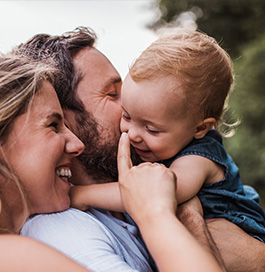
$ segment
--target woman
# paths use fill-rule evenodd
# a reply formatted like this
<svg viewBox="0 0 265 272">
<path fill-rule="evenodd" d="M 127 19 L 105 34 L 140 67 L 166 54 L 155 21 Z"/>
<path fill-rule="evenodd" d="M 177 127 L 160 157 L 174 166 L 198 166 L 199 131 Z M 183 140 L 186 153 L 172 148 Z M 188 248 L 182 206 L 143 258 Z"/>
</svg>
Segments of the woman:
<svg viewBox="0 0 265 272">
<path fill-rule="evenodd" d="M 37 213 L 47 213 L 66 210 L 70 205 L 69 190 L 71 185 L 67 180 L 71 175 L 70 167 L 72 158 L 79 155 L 83 150 L 83 144 L 64 124 L 63 113 L 52 84 L 54 69 L 46 65 L 38 63 L 30 63 L 22 58 L 10 56 L 0 58 L 1 120 L 0 132 L 1 146 L 1 200 L 2 204 L 1 221 L 1 230 L 17 233 L 27 217 Z M 18 208 L 20 202 L 24 203 L 23 208 Z M 21 193 L 25 191 L 25 197 Z"/>
<path fill-rule="evenodd" d="M 28 216 L 40 213 L 49 213 L 62 211 L 70 207 L 69 191 L 70 187 L 68 179 L 71 175 L 71 159 L 83 152 L 83 145 L 68 129 L 64 124 L 63 113 L 52 85 L 54 74 L 58 72 L 48 64 L 35 63 L 20 56 L 7 55 L 0 57 L 0 139 L 1 143 L 0 152 L 0 232 L 17 234 Z M 194 239 L 175 217 L 176 203 L 172 188 L 175 184 L 175 178 L 167 168 L 155 167 L 156 171 L 153 171 L 153 165 L 144 165 L 134 169 L 138 183 L 130 188 L 121 186 L 122 194 L 125 206 L 139 225 L 147 244 L 161 271 L 169 271 L 173 270 L 190 271 L 189 259 L 194 258 L 195 267 L 197 267 L 196 261 L 203 262 L 196 271 L 221 271 L 220 267 L 212 256 L 203 250 Z M 15 235 L 1 235 L 0 240 L 0 258 L 1 266 L 0 271 L 88 271 L 58 252 L 38 242 Z M 158 214 L 151 212 L 148 216 L 144 213 L 149 213 L 148 205 L 145 209 L 138 209 L 139 201 L 129 197 L 130 192 L 134 193 L 141 180 L 153 181 L 151 187 L 155 188 L 154 184 L 159 183 L 160 179 L 154 177 L 163 177 L 163 181 L 168 183 L 167 190 L 157 192 L 155 196 L 160 208 L 169 208 L 170 213 L 165 213 L 163 217 L 171 226 L 175 237 L 180 239 L 187 249 L 181 256 L 187 256 L 183 260 L 179 258 L 176 267 L 174 263 L 175 256 L 183 252 L 182 248 L 174 248 L 173 260 L 169 252 L 167 259 L 171 261 L 165 267 L 163 259 L 157 251 L 162 245 L 164 249 L 169 246 L 160 239 L 158 244 L 150 242 L 155 235 L 169 232 L 164 223 L 158 230 L 156 223 L 152 229 L 151 235 L 146 229 L 147 223 Z M 130 184 L 134 177 L 131 173 L 127 154 L 129 147 L 122 138 L 119 160 L 120 175 L 125 183 Z M 149 183 L 147 183 L 142 192 L 147 192 Z M 149 198 L 151 206 L 154 198 Z M 140 202 L 144 203 L 145 199 L 141 197 Z M 123 197 L 128 195 L 128 201 Z M 196 258 L 197 254 L 201 258 Z"/>
<path fill-rule="evenodd" d="M 80 154 L 83 149 L 83 144 L 65 127 L 62 110 L 52 86 L 53 74 L 57 71 L 51 66 L 38 63 L 29 63 L 27 59 L 11 56 L 0 56 L 0 139 L 1 143 L 0 152 L 0 233 L 18 233 L 22 225 L 28 216 L 36 213 L 60 211 L 69 208 L 70 202 L 68 194 L 70 187 L 67 179 L 70 175 L 71 158 Z M 40 243 L 27 238 L 16 235 L 0 235 L 0 260 L 1 266 L 0 271 L 89 271 L 58 252 Z"/>
</svg>

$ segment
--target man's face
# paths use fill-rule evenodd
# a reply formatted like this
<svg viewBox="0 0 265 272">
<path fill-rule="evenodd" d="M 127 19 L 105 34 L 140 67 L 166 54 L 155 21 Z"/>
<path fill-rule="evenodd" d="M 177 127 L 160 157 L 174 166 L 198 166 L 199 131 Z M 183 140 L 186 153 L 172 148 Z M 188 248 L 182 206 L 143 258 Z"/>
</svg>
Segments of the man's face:
<svg viewBox="0 0 265 272">
<path fill-rule="evenodd" d="M 81 73 L 82 77 L 76 89 L 76 93 L 78 97 L 84 104 L 86 112 L 79 114 L 75 118 L 70 111 L 65 111 L 65 115 L 71 128 L 84 143 L 86 147 L 84 153 L 74 162 L 72 183 L 77 184 L 86 184 L 98 182 L 105 182 L 117 180 L 117 168 L 116 163 L 117 145 L 120 135 L 119 125 L 121 114 L 120 98 L 121 78 L 113 66 L 106 57 L 94 48 L 87 47 L 79 52 L 74 58 L 74 66 L 77 72 Z"/>
</svg>

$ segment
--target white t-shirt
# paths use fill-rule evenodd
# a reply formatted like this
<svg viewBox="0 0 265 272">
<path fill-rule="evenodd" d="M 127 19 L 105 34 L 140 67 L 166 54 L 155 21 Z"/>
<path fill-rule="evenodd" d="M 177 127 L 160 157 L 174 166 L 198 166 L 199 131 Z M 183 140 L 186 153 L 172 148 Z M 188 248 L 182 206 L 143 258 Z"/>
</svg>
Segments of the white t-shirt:
<svg viewBox="0 0 265 272">
<path fill-rule="evenodd" d="M 133 271 L 150 272 L 152 270 L 149 264 L 150 257 L 142 240 L 138 229 L 128 215 L 126 216 L 130 223 L 126 223 L 113 217 L 108 211 L 91 208 L 85 212 L 71 208 L 63 212 L 37 215 L 27 220 L 21 231 L 21 235 L 27 236 L 39 240 L 55 248 L 83 265 L 90 270 L 98 272 L 104 271 L 112 272 Z"/>
</svg>

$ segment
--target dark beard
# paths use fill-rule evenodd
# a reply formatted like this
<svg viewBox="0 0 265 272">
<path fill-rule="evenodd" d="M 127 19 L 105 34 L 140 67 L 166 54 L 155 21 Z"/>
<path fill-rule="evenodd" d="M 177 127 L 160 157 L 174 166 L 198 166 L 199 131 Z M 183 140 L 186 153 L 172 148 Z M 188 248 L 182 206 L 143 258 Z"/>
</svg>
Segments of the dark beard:
<svg viewBox="0 0 265 272">
<path fill-rule="evenodd" d="M 77 132 L 78 136 L 85 146 L 85 150 L 78 158 L 84 167 L 87 175 L 91 177 L 96 181 L 100 183 L 115 181 L 118 181 L 117 158 L 117 152 L 119 135 L 109 135 L 108 139 L 101 138 L 100 132 L 101 128 L 94 118 L 86 111 L 83 112 L 76 114 Z"/>
</svg>

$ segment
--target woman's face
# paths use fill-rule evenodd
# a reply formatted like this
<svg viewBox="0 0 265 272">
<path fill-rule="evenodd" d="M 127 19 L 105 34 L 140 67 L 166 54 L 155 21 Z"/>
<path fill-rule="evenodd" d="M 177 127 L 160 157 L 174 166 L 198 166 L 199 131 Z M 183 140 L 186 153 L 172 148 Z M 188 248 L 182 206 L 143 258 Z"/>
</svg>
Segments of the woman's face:
<svg viewBox="0 0 265 272">
<path fill-rule="evenodd" d="M 10 132 L 4 147 L 7 160 L 16 173 L 23 184 L 28 201 L 30 214 L 55 212 L 64 210 L 68 208 L 70 204 L 69 194 L 70 185 L 67 180 L 70 176 L 71 159 L 80 154 L 83 150 L 83 145 L 81 141 L 65 127 L 63 113 L 56 94 L 52 86 L 49 82 L 45 80 L 42 87 L 34 98 L 32 103 L 27 112 L 17 117 L 14 121 Z"/>
</svg>

